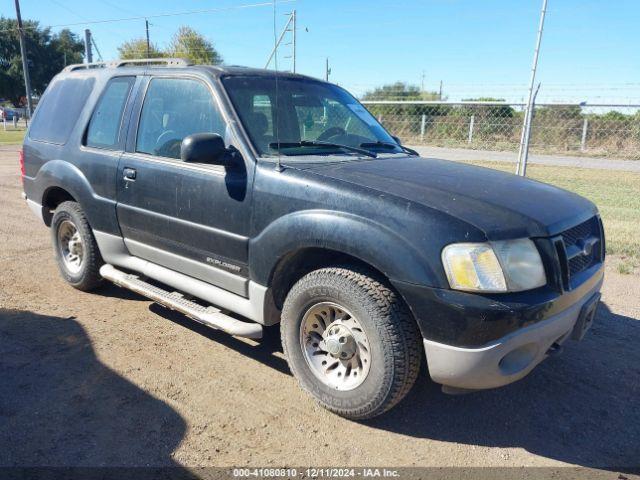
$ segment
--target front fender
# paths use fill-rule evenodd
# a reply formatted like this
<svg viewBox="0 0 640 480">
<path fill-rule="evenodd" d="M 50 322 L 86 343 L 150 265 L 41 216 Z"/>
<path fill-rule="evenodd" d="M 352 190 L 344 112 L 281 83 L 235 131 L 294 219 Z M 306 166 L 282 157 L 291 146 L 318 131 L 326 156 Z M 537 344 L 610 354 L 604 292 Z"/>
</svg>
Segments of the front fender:
<svg viewBox="0 0 640 480">
<path fill-rule="evenodd" d="M 82 207 L 93 229 L 113 234 L 120 235 L 116 214 L 116 200 L 106 198 L 96 194 L 90 183 L 80 169 L 68 162 L 60 160 L 53 160 L 44 164 L 38 171 L 35 177 L 25 177 L 25 192 L 28 198 L 43 205 L 49 192 L 53 188 L 60 188 L 68 192 Z"/>
<path fill-rule="evenodd" d="M 268 226 L 257 236 L 250 241 L 249 251 L 252 279 L 263 285 L 269 285 L 271 274 L 280 260 L 289 254 L 301 249 L 314 247 L 338 251 L 355 257 L 379 270 L 389 279 L 431 286 L 441 285 L 444 278 L 435 265 L 431 264 L 425 253 L 413 246 L 386 226 L 362 217 L 342 212 L 322 210 L 307 210 L 292 213 L 279 218 Z"/>
</svg>

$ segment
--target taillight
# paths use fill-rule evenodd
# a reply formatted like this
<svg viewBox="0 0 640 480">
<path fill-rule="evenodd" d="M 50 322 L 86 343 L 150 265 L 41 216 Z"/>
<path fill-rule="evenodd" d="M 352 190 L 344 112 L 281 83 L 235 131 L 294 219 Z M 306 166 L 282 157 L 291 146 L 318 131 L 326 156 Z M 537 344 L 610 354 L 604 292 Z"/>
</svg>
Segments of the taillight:
<svg viewBox="0 0 640 480">
<path fill-rule="evenodd" d="M 25 170 L 24 156 L 24 152 L 23 149 L 20 149 L 19 152 L 19 158 L 20 172 L 22 177 L 24 177 L 26 173 Z"/>
</svg>

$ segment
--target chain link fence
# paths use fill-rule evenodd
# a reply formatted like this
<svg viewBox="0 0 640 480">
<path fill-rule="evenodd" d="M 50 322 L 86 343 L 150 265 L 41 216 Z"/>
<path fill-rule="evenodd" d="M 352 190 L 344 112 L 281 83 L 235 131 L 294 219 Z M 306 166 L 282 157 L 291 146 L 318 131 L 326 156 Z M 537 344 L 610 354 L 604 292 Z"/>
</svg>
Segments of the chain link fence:
<svg viewBox="0 0 640 480">
<path fill-rule="evenodd" d="M 471 101 L 452 102 L 448 101 L 423 101 L 363 100 L 364 104 L 392 134 L 398 136 L 406 145 L 423 145 L 484 150 L 518 151 L 524 116 L 525 104 L 517 103 Z M 595 105 L 548 103 L 540 103 L 535 105 L 531 134 L 530 150 L 534 153 L 599 156 L 632 159 L 640 159 L 640 105 L 627 105 L 601 104 Z"/>
</svg>

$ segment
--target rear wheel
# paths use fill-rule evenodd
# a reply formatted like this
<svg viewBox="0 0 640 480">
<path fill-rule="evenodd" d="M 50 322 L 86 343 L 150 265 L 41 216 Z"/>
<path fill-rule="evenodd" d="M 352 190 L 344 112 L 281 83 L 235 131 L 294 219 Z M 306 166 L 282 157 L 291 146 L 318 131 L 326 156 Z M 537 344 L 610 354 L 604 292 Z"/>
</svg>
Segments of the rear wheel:
<svg viewBox="0 0 640 480">
<path fill-rule="evenodd" d="M 406 395 L 416 381 L 422 357 L 420 333 L 406 306 L 393 290 L 367 272 L 338 267 L 317 270 L 308 274 L 294 285 L 284 303 L 281 329 L 283 348 L 291 369 L 303 389 L 310 393 L 322 406 L 342 416 L 353 419 L 362 419 L 374 417 L 390 409 Z"/>
<path fill-rule="evenodd" d="M 65 281 L 75 288 L 85 291 L 93 290 L 103 282 L 98 270 L 104 263 L 101 257 L 91 229 L 84 213 L 80 206 L 76 202 L 68 201 L 60 204 L 55 211 L 52 219 L 51 228 L 55 257 L 59 270 Z"/>
</svg>

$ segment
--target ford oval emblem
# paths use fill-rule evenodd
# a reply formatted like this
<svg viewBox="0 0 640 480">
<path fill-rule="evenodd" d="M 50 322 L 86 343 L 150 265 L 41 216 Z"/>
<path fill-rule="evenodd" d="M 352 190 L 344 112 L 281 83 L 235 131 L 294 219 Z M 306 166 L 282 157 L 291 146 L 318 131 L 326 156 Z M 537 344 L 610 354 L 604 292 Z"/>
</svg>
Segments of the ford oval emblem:
<svg viewBox="0 0 640 480">
<path fill-rule="evenodd" d="M 587 256 L 591 255 L 594 246 L 597 240 L 592 238 L 590 239 L 579 239 L 576 243 L 577 246 L 581 249 L 581 253 L 583 256 Z"/>
</svg>

